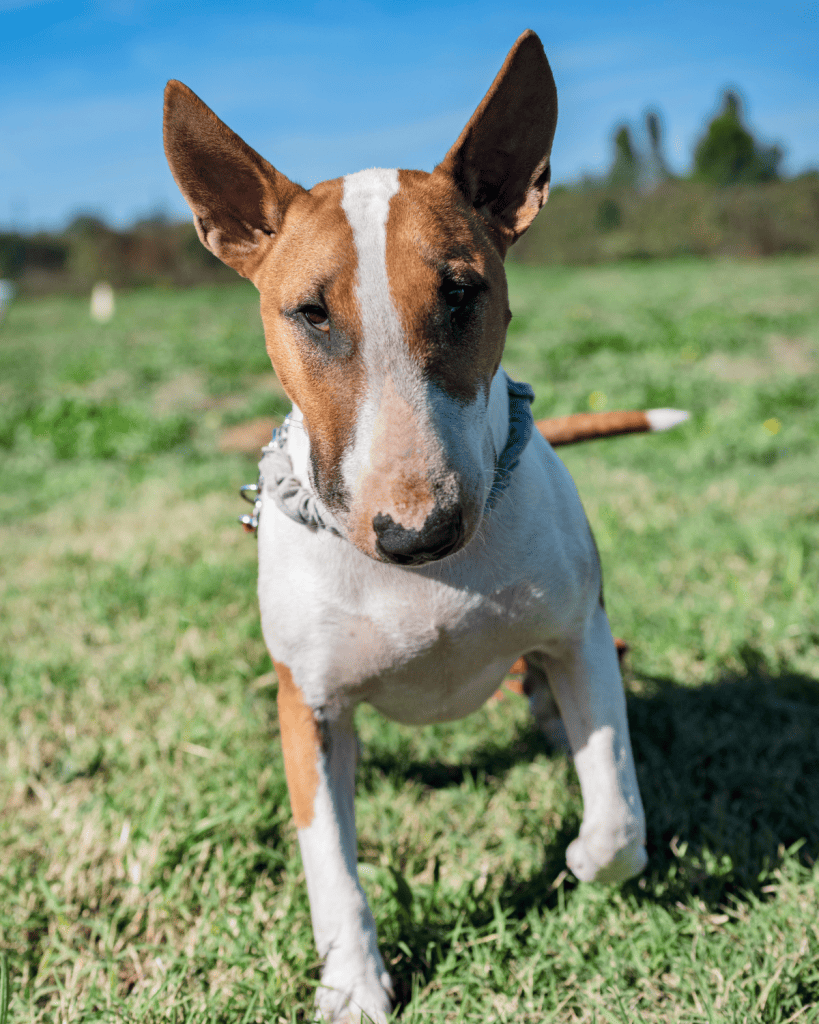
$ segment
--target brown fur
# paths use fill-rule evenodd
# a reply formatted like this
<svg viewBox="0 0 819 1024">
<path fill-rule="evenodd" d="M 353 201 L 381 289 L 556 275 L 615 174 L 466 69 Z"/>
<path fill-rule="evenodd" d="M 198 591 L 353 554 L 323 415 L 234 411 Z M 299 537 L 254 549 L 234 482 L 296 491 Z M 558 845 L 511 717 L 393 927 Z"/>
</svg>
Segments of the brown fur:
<svg viewBox="0 0 819 1024">
<path fill-rule="evenodd" d="M 377 459 L 379 473 L 391 462 L 389 475 L 362 503 L 362 514 L 348 515 L 352 496 L 346 493 L 340 469 L 355 423 L 348 410 L 360 403 L 366 380 L 360 357 L 361 321 L 355 285 L 357 267 L 352 231 L 341 206 L 343 180 L 319 183 L 308 192 L 289 180 L 237 136 L 183 84 L 169 82 L 165 102 L 165 148 L 172 171 L 191 208 L 202 243 L 258 286 L 268 352 L 287 394 L 302 411 L 310 439 L 312 483 L 328 507 L 348 522 L 350 538 L 376 558 L 370 505 L 387 503 L 384 512 L 409 529 L 419 529 L 436 505 L 461 500 L 447 465 L 430 461 L 429 452 L 436 440 L 391 426 L 383 435 L 384 449 Z M 500 362 L 509 312 L 502 262 L 507 246 L 524 230 L 547 196 L 546 171 L 556 115 L 553 80 L 539 40 L 530 31 L 519 38 L 490 90 L 459 139 L 433 174 L 401 171 L 401 187 L 391 203 L 387 229 L 387 272 L 409 356 L 417 361 L 424 376 L 465 405 L 487 390 Z M 320 343 L 297 311 L 305 304 L 322 306 L 329 314 L 332 329 Z M 467 308 L 452 316 L 444 299 L 447 285 L 478 285 Z M 383 413 L 412 419 L 412 411 L 391 400 Z M 517 154 L 514 161 L 497 149 L 499 139 Z"/>
<path fill-rule="evenodd" d="M 499 699 L 502 695 L 502 690 L 504 689 L 522 696 L 528 696 L 530 691 L 522 677 L 526 676 L 529 670 L 526 658 L 522 656 L 516 660 L 510 668 L 504 681 L 502 689 L 497 691 L 493 699 Z M 619 662 L 622 666 L 625 657 L 630 649 L 628 644 L 620 638 L 613 638 Z"/>
<path fill-rule="evenodd" d="M 288 667 L 282 663 L 274 662 L 279 682 L 277 702 L 286 776 L 294 819 L 297 828 L 307 828 L 313 820 L 315 797 L 319 785 L 318 763 L 321 745 L 319 729 L 312 711 L 305 703 L 301 692 L 295 683 Z"/>
<path fill-rule="evenodd" d="M 439 167 L 453 178 L 469 201 L 485 218 L 496 235 L 503 252 L 527 229 L 547 198 L 550 169 L 550 153 L 557 120 L 557 93 L 549 64 L 537 35 L 529 29 L 519 37 L 486 95 Z M 515 162 L 509 160 L 509 153 L 516 153 Z"/>
<path fill-rule="evenodd" d="M 164 137 L 166 156 L 176 181 L 192 210 L 197 231 L 203 244 L 243 276 L 251 278 L 269 251 L 272 238 L 278 233 L 285 211 L 292 200 L 304 190 L 281 174 L 220 120 L 186 85 L 171 80 L 165 90 Z"/>
<path fill-rule="evenodd" d="M 166 154 L 177 184 L 191 207 L 200 238 L 219 258 L 255 283 L 261 294 L 261 308 L 268 352 L 286 393 L 302 411 L 311 435 L 314 483 L 329 507 L 344 508 L 346 500 L 340 481 L 340 462 L 350 434 L 349 405 L 358 399 L 363 375 L 356 355 L 361 323 L 353 286 L 356 269 L 352 233 L 341 207 L 342 180 L 320 183 L 308 192 L 288 179 L 237 136 L 188 87 L 172 80 L 166 88 L 164 130 Z M 333 325 L 343 343 L 344 356 L 326 354 L 291 315 L 299 305 L 308 302 L 322 304 L 332 310 Z"/>
<path fill-rule="evenodd" d="M 628 433 L 649 431 L 651 427 L 645 412 L 637 410 L 590 413 L 581 413 L 568 416 L 536 421 L 535 425 L 544 438 L 554 447 L 576 443 L 581 441 Z"/>
<path fill-rule="evenodd" d="M 255 280 L 261 294 L 261 309 L 268 353 L 288 396 L 302 411 L 311 440 L 314 483 L 326 504 L 336 511 L 347 507 L 348 497 L 341 487 L 341 461 L 350 439 L 353 423 L 348 410 L 358 402 L 364 386 L 364 373 L 358 351 L 361 334 L 361 319 L 354 288 L 356 268 L 355 251 L 351 228 L 341 207 L 342 183 L 339 178 L 316 186 L 305 196 L 309 209 L 296 202 L 285 220 L 278 242 Z M 284 313 L 306 302 L 319 302 L 330 314 L 333 336 L 343 348 L 331 355 L 312 339 L 306 329 Z"/>
<path fill-rule="evenodd" d="M 401 171 L 399 177 L 401 188 L 391 203 L 387 232 L 387 265 L 393 299 L 406 334 L 407 348 L 423 369 L 425 376 L 465 405 L 474 401 L 480 389 L 486 392 L 501 360 L 508 310 L 508 297 L 502 258 L 483 218 L 476 214 L 447 174 Z M 476 297 L 469 318 L 451 317 L 440 289 L 447 280 L 468 285 L 473 281 L 484 286 Z"/>
</svg>

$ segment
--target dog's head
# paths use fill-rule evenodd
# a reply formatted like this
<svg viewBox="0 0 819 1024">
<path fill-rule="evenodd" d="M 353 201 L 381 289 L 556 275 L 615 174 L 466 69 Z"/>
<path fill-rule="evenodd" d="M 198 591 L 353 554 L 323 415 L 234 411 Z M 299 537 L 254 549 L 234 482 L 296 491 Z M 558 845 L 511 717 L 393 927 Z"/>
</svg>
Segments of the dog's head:
<svg viewBox="0 0 819 1024">
<path fill-rule="evenodd" d="M 312 485 L 357 548 L 377 560 L 409 565 L 438 559 L 463 547 L 477 531 L 493 478 L 495 454 L 486 418 L 490 386 L 498 368 L 510 316 L 503 262 L 508 247 L 526 230 L 547 197 L 557 102 L 553 76 L 537 35 L 527 31 L 517 40 L 491 88 L 450 151 L 432 173 L 375 169 L 320 183 L 308 191 L 286 178 L 222 123 L 186 86 L 172 80 L 165 91 L 165 148 L 171 170 L 192 211 L 202 244 L 258 287 L 268 352 L 286 392 L 302 413 L 310 442 Z"/>
</svg>

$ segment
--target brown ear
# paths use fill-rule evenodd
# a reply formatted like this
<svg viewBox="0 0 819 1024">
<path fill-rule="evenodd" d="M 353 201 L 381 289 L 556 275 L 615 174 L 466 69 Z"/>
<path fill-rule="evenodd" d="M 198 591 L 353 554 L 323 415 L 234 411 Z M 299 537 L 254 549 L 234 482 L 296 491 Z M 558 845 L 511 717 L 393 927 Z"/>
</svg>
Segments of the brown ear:
<svg viewBox="0 0 819 1024">
<path fill-rule="evenodd" d="M 550 155 L 557 119 L 557 92 L 549 64 L 537 35 L 528 29 L 516 41 L 488 92 L 457 140 L 436 170 L 451 176 L 467 199 L 490 224 L 505 248 L 512 244 L 528 227 L 547 198 L 550 173 Z"/>
<path fill-rule="evenodd" d="M 229 128 L 185 85 L 177 81 L 169 81 L 165 91 L 164 118 L 164 141 L 166 156 L 175 180 L 193 212 L 196 229 L 203 244 L 220 259 L 246 277 L 252 278 L 280 227 L 286 208 L 294 197 L 306 191 L 282 175 Z"/>
</svg>

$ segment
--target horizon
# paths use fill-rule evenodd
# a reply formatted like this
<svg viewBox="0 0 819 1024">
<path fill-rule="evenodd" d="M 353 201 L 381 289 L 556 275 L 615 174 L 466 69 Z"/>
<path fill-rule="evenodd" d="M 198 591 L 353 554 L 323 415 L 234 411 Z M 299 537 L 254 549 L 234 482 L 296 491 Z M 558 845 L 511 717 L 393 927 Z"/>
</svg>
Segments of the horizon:
<svg viewBox="0 0 819 1024">
<path fill-rule="evenodd" d="M 0 63 L 0 134 L 13 143 L 0 152 L 0 231 L 60 230 L 79 215 L 94 215 L 117 229 L 161 213 L 173 221 L 191 216 L 165 164 L 161 140 L 162 94 L 167 78 L 182 79 L 236 132 L 286 175 L 306 186 L 369 166 L 400 166 L 431 170 L 449 148 L 490 85 L 517 36 L 528 27 L 539 33 L 557 81 L 560 111 L 553 155 L 553 184 L 575 184 L 585 176 L 602 177 L 611 163 L 615 128 L 628 123 L 638 143 L 647 109 L 662 116 L 664 150 L 671 172 L 682 177 L 690 168 L 694 147 L 729 87 L 742 96 L 745 123 L 760 143 L 784 147 L 783 173 L 789 177 L 819 167 L 819 29 L 815 5 L 791 2 L 770 18 L 768 4 L 691 4 L 658 8 L 642 0 L 619 12 L 596 0 L 553 13 L 532 2 L 506 4 L 501 11 L 483 0 L 452 2 L 444 11 L 423 0 L 401 4 L 352 2 L 340 8 L 323 0 L 293 10 L 290 4 L 247 2 L 239 12 L 221 0 L 205 0 L 194 10 L 142 0 L 0 0 L 6 59 Z"/>
</svg>

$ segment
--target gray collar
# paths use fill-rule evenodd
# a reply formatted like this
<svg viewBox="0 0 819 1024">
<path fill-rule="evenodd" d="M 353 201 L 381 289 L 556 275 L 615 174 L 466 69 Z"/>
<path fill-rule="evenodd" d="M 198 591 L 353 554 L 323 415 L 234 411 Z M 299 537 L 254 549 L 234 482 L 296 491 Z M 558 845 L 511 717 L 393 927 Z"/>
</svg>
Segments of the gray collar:
<svg viewBox="0 0 819 1024">
<path fill-rule="evenodd" d="M 241 490 L 242 496 L 254 503 L 252 513 L 239 519 L 248 531 L 255 532 L 258 526 L 262 489 L 266 488 L 282 512 L 296 522 L 314 529 L 326 529 L 337 536 L 344 537 L 319 497 L 294 475 L 291 460 L 287 450 L 287 440 L 291 421 L 288 415 L 281 426 L 274 431 L 271 441 L 263 450 L 263 456 L 259 466 L 259 479 L 257 485 L 245 485 Z M 507 441 L 497 459 L 494 479 L 487 502 L 487 508 L 491 507 L 506 488 L 532 433 L 533 419 L 530 406 L 535 393 L 529 384 L 512 381 L 503 371 L 506 378 L 509 401 L 509 427 Z"/>
</svg>

